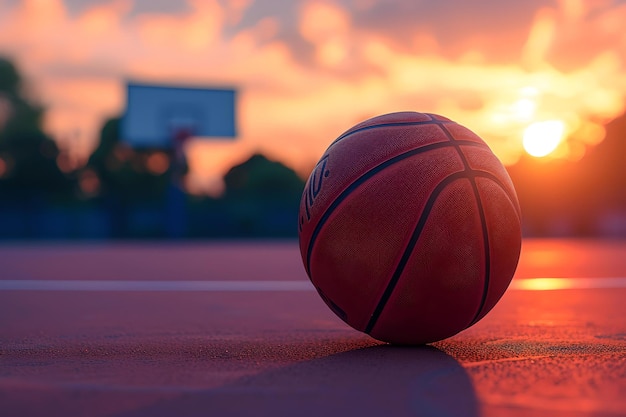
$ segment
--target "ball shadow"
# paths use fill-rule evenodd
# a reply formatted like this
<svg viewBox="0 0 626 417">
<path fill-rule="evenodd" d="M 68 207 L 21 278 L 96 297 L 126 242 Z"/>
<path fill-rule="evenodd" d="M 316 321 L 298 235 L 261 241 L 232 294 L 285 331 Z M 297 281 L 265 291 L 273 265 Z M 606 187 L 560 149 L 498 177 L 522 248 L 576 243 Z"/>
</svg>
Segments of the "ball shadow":
<svg viewBox="0 0 626 417">
<path fill-rule="evenodd" d="M 465 370 L 453 357 L 433 347 L 399 347 L 380 345 L 345 352 L 303 362 L 240 379 L 216 389 L 192 393 L 185 393 L 173 399 L 159 402 L 132 415 L 237 416 L 249 415 L 290 416 L 350 415 L 359 416 L 478 416 L 478 404 L 472 382 Z"/>
</svg>

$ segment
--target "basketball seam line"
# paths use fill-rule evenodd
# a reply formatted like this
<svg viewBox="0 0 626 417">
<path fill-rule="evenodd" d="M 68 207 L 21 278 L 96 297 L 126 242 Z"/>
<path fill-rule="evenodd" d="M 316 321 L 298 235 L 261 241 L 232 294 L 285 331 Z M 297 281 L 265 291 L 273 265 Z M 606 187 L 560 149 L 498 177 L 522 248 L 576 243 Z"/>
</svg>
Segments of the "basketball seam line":
<svg viewBox="0 0 626 417">
<path fill-rule="evenodd" d="M 366 327 L 365 332 L 369 334 L 375 325 L 382 312 L 393 292 L 421 234 L 427 218 L 436 200 L 445 187 L 458 178 L 466 178 L 470 181 L 476 201 L 480 219 L 483 238 L 483 245 L 485 253 L 485 280 L 481 299 L 478 310 L 470 324 L 471 325 L 477 320 L 485 305 L 489 287 L 491 267 L 490 248 L 485 215 L 477 185 L 475 180 L 476 176 L 488 176 L 486 175 L 478 175 L 480 171 L 473 170 L 470 166 L 461 148 L 462 143 L 453 137 L 451 133 L 440 123 L 436 123 L 441 129 L 449 140 L 449 142 L 456 150 L 464 166 L 464 170 L 451 175 L 447 177 L 438 184 L 428 200 L 422 212 L 408 244 L 406 247 L 393 275 L 375 308 Z"/>
<path fill-rule="evenodd" d="M 481 200 L 475 180 L 475 172 L 470 166 L 464 154 L 461 149 L 461 145 L 445 127 L 442 123 L 435 123 L 447 137 L 450 143 L 455 149 L 464 166 L 464 170 L 457 174 L 461 177 L 468 178 L 473 190 L 481 223 L 481 227 L 483 238 L 483 245 L 485 253 L 485 275 L 483 291 L 478 310 L 476 314 L 470 323 L 470 325 L 474 323 L 484 308 L 489 287 L 490 275 L 490 250 L 485 216 Z M 393 291 L 394 290 L 418 240 L 425 223 L 427 216 L 432 208 L 436 199 L 448 183 L 440 188 L 441 184 L 452 177 L 451 175 L 438 184 L 428 201 L 426 206 L 420 217 L 409 242 L 388 284 L 367 325 L 365 332 L 369 334 L 375 325 Z M 434 116 L 430 115 L 431 121 L 435 122 Z M 434 194 L 437 189 L 438 193 Z"/>
<path fill-rule="evenodd" d="M 407 246 L 413 241 L 413 235 L 404 251 L 408 254 L 404 263 L 402 261 L 405 256 L 403 255 L 395 270 L 400 269 L 400 272 L 395 279 L 396 274 L 395 272 L 380 300 L 377 306 L 371 316 L 365 331 L 368 335 L 375 325 L 386 304 L 399 280 L 400 275 L 407 263 L 421 233 L 421 229 L 416 237 L 415 235 L 415 242 L 412 247 Z M 433 191 L 431 197 L 436 194 L 439 195 L 445 187 L 449 185 L 453 182 L 460 179 L 467 179 L 471 181 L 472 177 L 479 177 L 489 179 L 493 179 L 491 174 L 487 172 L 478 170 L 471 170 L 470 172 L 466 171 L 460 171 L 450 175 L 442 180 Z M 441 190 L 436 189 L 445 181 L 445 186 L 443 186 Z M 424 216 L 427 206 L 425 206 L 424 210 L 420 216 Z M 417 231 L 417 226 L 413 233 L 414 235 Z M 418 222 L 418 227 L 421 219 Z"/>
<path fill-rule="evenodd" d="M 519 221 L 521 222 L 521 213 L 518 209 L 518 205 L 513 195 L 507 190 L 507 186 L 497 178 L 497 177 L 490 173 L 485 171 L 480 171 L 474 170 L 475 173 L 479 172 L 482 174 L 477 176 L 490 180 L 496 184 L 504 193 L 507 197 Z"/>
<path fill-rule="evenodd" d="M 477 206 L 478 211 L 481 224 L 481 228 L 483 240 L 483 246 L 485 253 L 485 270 L 483 290 L 478 309 L 475 315 L 468 325 L 474 324 L 478 319 L 485 305 L 489 290 L 489 286 L 491 278 L 491 264 L 490 245 L 487 224 L 481 197 L 475 180 L 475 175 L 464 153 L 454 137 L 444 126 L 440 125 L 441 129 L 448 138 L 454 145 L 457 152 L 463 163 L 472 187 Z"/>
<path fill-rule="evenodd" d="M 460 171 L 450 175 L 439 182 L 431 194 L 422 211 L 415 227 L 391 278 L 388 283 L 371 316 L 365 329 L 365 333 L 370 333 L 376 323 L 393 292 L 416 246 L 433 206 L 441 193 L 448 185 L 457 180 L 467 178 L 466 171 Z"/>
<path fill-rule="evenodd" d="M 386 168 L 400 161 L 413 156 L 433 150 L 451 147 L 455 145 L 447 141 L 442 142 L 438 142 L 412 149 L 389 159 L 370 169 L 352 182 L 335 198 L 322 215 L 317 223 L 309 241 L 306 263 L 306 271 L 311 277 L 310 264 L 310 260 L 315 241 L 320 232 L 322 227 L 334 211 L 343 201 L 353 191 L 365 182 Z M 484 145 L 478 142 L 468 141 L 460 141 L 463 145 L 472 146 L 483 147 Z"/>
<path fill-rule="evenodd" d="M 437 125 L 447 123 L 455 123 L 452 121 L 446 121 L 433 119 L 430 114 L 431 120 L 423 121 L 392 122 L 367 126 L 351 131 L 345 133 L 341 135 L 328 146 L 328 150 L 337 143 L 356 133 L 368 130 L 379 128 L 389 127 L 408 126 L 431 125 Z"/>
</svg>

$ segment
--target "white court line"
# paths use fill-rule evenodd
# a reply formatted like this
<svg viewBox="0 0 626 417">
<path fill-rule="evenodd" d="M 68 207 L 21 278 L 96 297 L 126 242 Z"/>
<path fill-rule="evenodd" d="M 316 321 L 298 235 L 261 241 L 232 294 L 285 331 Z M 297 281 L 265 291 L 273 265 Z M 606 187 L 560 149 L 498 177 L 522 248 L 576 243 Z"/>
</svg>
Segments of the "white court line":
<svg viewBox="0 0 626 417">
<path fill-rule="evenodd" d="M 89 291 L 102 292 L 109 291 L 122 292 L 145 291 L 161 292 L 165 291 L 176 292 L 246 292 L 281 291 L 313 291 L 315 287 L 307 280 L 289 281 L 148 281 L 102 280 L 0 280 L 0 291 Z M 514 279 L 510 286 L 509 290 L 534 291 L 580 289 L 615 289 L 626 288 L 626 277 L 615 277 L 611 278 L 548 278 Z"/>
<path fill-rule="evenodd" d="M 510 289 L 515 290 L 544 291 L 551 290 L 586 289 L 613 289 L 626 288 L 626 277 L 603 277 L 601 278 L 543 278 L 521 279 L 515 279 L 511 282 Z"/>
<path fill-rule="evenodd" d="M 162 291 L 201 292 L 206 291 L 213 292 L 226 291 L 230 292 L 257 291 L 307 291 L 315 290 L 309 281 L 225 281 L 136 281 L 112 280 L 0 280 L 0 291 L 125 291 Z"/>
</svg>

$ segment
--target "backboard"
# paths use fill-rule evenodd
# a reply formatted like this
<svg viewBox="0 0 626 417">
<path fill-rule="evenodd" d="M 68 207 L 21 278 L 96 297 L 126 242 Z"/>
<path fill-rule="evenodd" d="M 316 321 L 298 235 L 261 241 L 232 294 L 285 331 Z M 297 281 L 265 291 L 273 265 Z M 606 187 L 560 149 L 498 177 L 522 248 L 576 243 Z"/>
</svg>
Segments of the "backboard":
<svg viewBox="0 0 626 417">
<path fill-rule="evenodd" d="M 195 137 L 221 139 L 232 139 L 236 137 L 236 90 L 231 88 L 212 88 L 146 84 L 128 82 L 127 87 L 127 105 L 121 123 L 121 139 L 134 148 L 150 148 L 169 149 L 174 146 L 173 141 L 182 133 Z"/>
</svg>

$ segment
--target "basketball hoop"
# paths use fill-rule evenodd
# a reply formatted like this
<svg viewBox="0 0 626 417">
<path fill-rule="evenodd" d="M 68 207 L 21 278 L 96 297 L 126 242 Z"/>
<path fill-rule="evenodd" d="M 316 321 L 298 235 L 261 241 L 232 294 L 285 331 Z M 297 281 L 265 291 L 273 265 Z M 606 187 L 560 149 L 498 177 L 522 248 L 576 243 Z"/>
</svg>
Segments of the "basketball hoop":
<svg viewBox="0 0 626 417">
<path fill-rule="evenodd" d="M 121 139 L 135 149 L 180 149 L 191 136 L 209 140 L 236 139 L 236 90 L 232 88 L 212 88 L 171 86 L 131 83 L 127 84 L 127 102 L 121 125 Z"/>
</svg>

